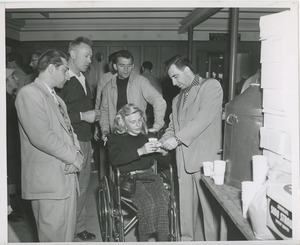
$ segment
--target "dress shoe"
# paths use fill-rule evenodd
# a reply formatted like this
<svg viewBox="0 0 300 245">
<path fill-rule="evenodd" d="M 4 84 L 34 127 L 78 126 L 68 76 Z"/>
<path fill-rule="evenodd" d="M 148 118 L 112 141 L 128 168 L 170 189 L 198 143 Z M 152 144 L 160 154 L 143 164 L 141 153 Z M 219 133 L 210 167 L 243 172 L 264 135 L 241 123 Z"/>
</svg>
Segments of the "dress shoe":
<svg viewBox="0 0 300 245">
<path fill-rule="evenodd" d="M 8 215 L 8 220 L 12 222 L 19 222 L 24 220 L 25 219 L 24 216 L 15 212 L 13 212 Z"/>
<path fill-rule="evenodd" d="M 77 232 L 77 237 L 82 240 L 84 241 L 93 240 L 97 237 L 93 234 L 91 233 L 89 233 L 89 232 L 85 230 L 85 231 L 78 233 Z"/>
</svg>

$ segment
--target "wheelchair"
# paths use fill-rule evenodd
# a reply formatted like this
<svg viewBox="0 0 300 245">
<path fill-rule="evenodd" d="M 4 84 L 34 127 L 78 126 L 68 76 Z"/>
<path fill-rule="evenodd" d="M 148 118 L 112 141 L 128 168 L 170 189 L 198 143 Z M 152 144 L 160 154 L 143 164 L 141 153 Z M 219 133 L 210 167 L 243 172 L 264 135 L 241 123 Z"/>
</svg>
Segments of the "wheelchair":
<svg viewBox="0 0 300 245">
<path fill-rule="evenodd" d="M 103 242 L 125 242 L 125 236 L 137 225 L 138 221 L 136 213 L 137 209 L 129 198 L 127 198 L 121 195 L 120 186 L 120 172 L 118 168 L 111 169 L 111 173 L 108 179 L 105 175 L 100 182 L 99 195 L 99 213 L 101 234 Z M 179 241 L 179 221 L 177 204 L 174 186 L 174 171 L 171 163 L 161 169 L 155 159 L 154 166 L 154 170 L 156 174 L 160 175 L 163 179 L 164 186 L 168 192 L 169 202 L 168 217 L 169 215 L 169 241 Z M 124 213 L 128 213 L 125 216 Z"/>
</svg>

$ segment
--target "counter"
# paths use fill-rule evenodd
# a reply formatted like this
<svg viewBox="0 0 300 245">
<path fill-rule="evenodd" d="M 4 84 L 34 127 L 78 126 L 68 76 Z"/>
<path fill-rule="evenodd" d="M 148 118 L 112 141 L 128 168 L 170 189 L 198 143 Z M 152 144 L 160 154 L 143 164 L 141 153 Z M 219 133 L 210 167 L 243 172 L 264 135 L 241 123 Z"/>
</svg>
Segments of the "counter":
<svg viewBox="0 0 300 245">
<path fill-rule="evenodd" d="M 243 218 L 242 213 L 241 193 L 239 189 L 225 184 L 221 185 L 215 185 L 213 180 L 209 177 L 202 175 L 202 180 L 208 189 L 231 219 L 236 226 L 241 232 L 247 240 L 257 240 L 252 230 L 250 223 L 248 219 Z"/>
</svg>

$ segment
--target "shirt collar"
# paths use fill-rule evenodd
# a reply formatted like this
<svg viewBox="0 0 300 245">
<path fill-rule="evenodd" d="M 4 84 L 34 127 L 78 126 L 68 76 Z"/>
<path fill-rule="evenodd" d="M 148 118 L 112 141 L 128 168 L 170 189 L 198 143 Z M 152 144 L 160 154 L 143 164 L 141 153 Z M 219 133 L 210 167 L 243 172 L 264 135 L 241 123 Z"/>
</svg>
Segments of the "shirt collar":
<svg viewBox="0 0 300 245">
<path fill-rule="evenodd" d="M 182 93 L 189 93 L 189 92 L 193 86 L 199 85 L 200 83 L 200 78 L 202 78 L 198 75 L 196 75 L 192 82 L 190 86 L 186 88 L 181 90 Z"/>
<path fill-rule="evenodd" d="M 78 80 L 81 76 L 83 76 L 82 72 L 79 73 L 79 76 L 74 73 L 70 68 L 69 70 L 69 74 L 70 78 L 75 76 Z"/>
<path fill-rule="evenodd" d="M 51 94 L 56 94 L 54 89 L 52 89 L 44 82 L 43 82 L 47 89 Z"/>
</svg>

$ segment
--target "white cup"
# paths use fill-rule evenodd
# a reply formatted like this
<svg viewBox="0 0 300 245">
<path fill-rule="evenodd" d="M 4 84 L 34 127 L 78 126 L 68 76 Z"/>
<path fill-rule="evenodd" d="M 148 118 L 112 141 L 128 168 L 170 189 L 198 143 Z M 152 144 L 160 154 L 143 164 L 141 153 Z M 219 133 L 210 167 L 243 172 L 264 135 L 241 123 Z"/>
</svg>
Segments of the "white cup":
<svg viewBox="0 0 300 245">
<path fill-rule="evenodd" d="M 224 183 L 225 172 L 226 166 L 226 161 L 220 160 L 215 160 L 213 164 L 213 175 L 214 183 L 217 185 L 223 185 Z"/>
<path fill-rule="evenodd" d="M 215 160 L 214 162 L 214 166 L 213 168 L 214 174 L 223 174 L 225 173 L 226 165 L 226 161 L 220 160 Z"/>
<path fill-rule="evenodd" d="M 157 152 L 161 151 L 160 150 L 161 142 L 157 140 L 159 139 L 156 138 L 148 138 L 148 142 L 150 142 L 154 143 L 157 148 L 156 151 Z"/>
<path fill-rule="evenodd" d="M 211 177 L 213 174 L 213 162 L 207 161 L 205 161 L 202 163 L 203 167 L 203 171 L 205 176 L 207 176 Z"/>
<path fill-rule="evenodd" d="M 216 185 L 223 185 L 224 183 L 224 175 L 225 177 L 224 173 L 222 174 L 216 174 L 216 172 L 213 176 L 214 182 Z"/>
<path fill-rule="evenodd" d="M 266 180 L 268 169 L 268 160 L 266 156 L 262 155 L 255 155 L 253 156 L 252 157 L 252 169 L 253 181 L 258 184 L 263 184 Z"/>
<path fill-rule="evenodd" d="M 156 138 L 148 138 L 148 141 L 151 142 L 157 142 L 159 140 Z"/>
<path fill-rule="evenodd" d="M 260 185 L 252 181 L 243 181 L 241 184 L 241 193 L 242 205 L 243 217 L 246 218 L 247 218 L 247 214 L 248 208 L 259 187 Z"/>
</svg>

